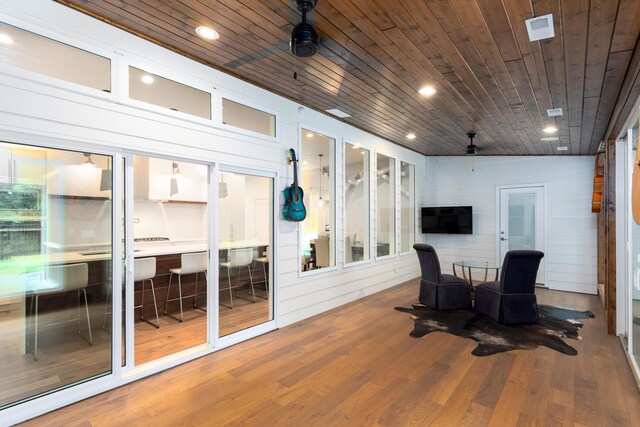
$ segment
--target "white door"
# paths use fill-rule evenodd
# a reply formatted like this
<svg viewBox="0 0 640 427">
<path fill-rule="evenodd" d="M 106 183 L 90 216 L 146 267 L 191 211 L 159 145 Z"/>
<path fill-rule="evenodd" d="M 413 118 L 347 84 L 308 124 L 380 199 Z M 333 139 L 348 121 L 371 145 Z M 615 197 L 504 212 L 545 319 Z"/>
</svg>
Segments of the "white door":
<svg viewBox="0 0 640 427">
<path fill-rule="evenodd" d="M 499 188 L 499 227 L 498 231 L 499 263 L 501 264 L 507 251 L 512 250 L 536 250 L 544 252 L 544 226 L 545 222 L 544 217 L 545 212 L 544 203 L 544 186 L 533 186 L 531 187 L 505 188 Z M 545 284 L 545 259 L 543 258 L 539 268 L 536 283 Z"/>
</svg>

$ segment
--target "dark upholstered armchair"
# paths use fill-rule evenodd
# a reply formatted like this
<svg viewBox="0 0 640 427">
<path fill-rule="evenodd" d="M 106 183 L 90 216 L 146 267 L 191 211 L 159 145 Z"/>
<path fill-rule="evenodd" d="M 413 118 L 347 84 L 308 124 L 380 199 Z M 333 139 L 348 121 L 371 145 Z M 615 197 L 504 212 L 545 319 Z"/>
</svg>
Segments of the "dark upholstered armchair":
<svg viewBox="0 0 640 427">
<path fill-rule="evenodd" d="M 451 275 L 441 273 L 440 265 L 435 250 L 431 245 L 418 243 L 413 246 L 417 253 L 421 267 L 422 275 L 420 285 L 419 302 L 437 310 L 458 309 L 463 309 L 472 307 L 470 284 L 464 279 Z"/>
<path fill-rule="evenodd" d="M 541 251 L 521 250 L 507 251 L 503 262 L 501 275 L 499 281 L 485 282 L 478 285 L 475 290 L 475 310 L 486 315 L 503 324 L 530 323 L 539 323 L 537 301 L 535 293 L 535 281 L 540 261 L 544 255 Z"/>
</svg>

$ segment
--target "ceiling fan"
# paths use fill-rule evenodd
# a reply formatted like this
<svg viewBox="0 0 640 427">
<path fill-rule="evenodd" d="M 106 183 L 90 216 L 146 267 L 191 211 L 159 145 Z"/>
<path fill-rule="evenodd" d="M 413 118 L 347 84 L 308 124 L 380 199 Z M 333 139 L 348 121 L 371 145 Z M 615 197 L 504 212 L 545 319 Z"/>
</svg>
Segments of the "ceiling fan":
<svg viewBox="0 0 640 427">
<path fill-rule="evenodd" d="M 466 155 L 476 155 L 478 149 L 476 145 L 474 145 L 473 140 L 476 135 L 477 135 L 475 131 L 471 131 L 467 133 L 467 137 L 471 138 L 470 139 L 470 143 L 466 148 Z"/>
<path fill-rule="evenodd" d="M 317 3 L 317 0 L 293 0 L 296 7 L 302 14 L 302 22 L 296 25 L 291 32 L 290 43 L 290 50 L 295 56 L 302 57 L 311 57 L 318 51 L 319 45 L 319 38 L 312 24 L 307 22 L 307 13 L 314 9 Z"/>
</svg>

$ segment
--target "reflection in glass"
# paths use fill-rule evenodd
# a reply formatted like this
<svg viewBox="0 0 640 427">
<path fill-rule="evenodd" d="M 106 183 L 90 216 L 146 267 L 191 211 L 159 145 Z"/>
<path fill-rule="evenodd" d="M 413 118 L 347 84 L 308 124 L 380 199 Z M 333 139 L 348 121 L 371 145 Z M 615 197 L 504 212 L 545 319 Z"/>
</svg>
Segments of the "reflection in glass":
<svg viewBox="0 0 640 427">
<path fill-rule="evenodd" d="M 134 248 L 133 272 L 134 292 L 133 307 L 135 365 L 139 365 L 207 342 L 207 314 L 206 309 L 207 295 L 208 207 L 207 203 L 208 165 L 137 155 L 133 157 L 134 175 L 134 216 L 133 220 Z"/>
<path fill-rule="evenodd" d="M 107 167 L 110 157 L 100 155 L 34 147 L 0 142 L 0 373 L 4 386 L 0 395 L 1 408 L 111 371 L 111 335 L 101 327 L 111 286 L 112 242 L 112 190 L 100 191 L 101 170 Z"/>
<path fill-rule="evenodd" d="M 273 182 L 271 178 L 231 172 L 220 172 L 218 177 L 219 187 L 218 221 L 219 255 L 219 335 L 224 336 L 268 321 L 273 319 L 273 274 L 270 261 L 273 257 L 272 205 L 273 195 Z"/>
<path fill-rule="evenodd" d="M 334 225 L 335 213 L 335 196 L 334 191 L 335 185 L 334 172 L 335 140 L 317 133 L 302 129 L 301 134 L 302 147 L 300 167 L 301 177 L 300 185 L 304 187 L 304 204 L 308 215 L 301 224 L 301 269 L 305 271 L 335 266 L 335 229 Z"/>
<path fill-rule="evenodd" d="M 377 158 L 376 182 L 377 186 L 376 234 L 377 248 L 376 256 L 380 256 L 391 255 L 395 253 L 395 159 L 378 153 Z"/>
<path fill-rule="evenodd" d="M 273 137 L 276 137 L 276 116 L 272 114 L 223 98 L 222 103 L 222 120 L 224 124 Z"/>
<path fill-rule="evenodd" d="M 369 163 L 369 151 L 356 145 L 345 143 L 345 180 L 344 184 L 345 198 L 345 264 L 370 259 L 370 249 L 369 231 L 370 215 L 369 178 L 370 174 Z"/>
<path fill-rule="evenodd" d="M 405 162 L 401 162 L 401 218 L 400 227 L 401 225 L 400 244 L 401 252 L 404 253 L 411 251 L 415 240 L 415 190 L 414 165 Z"/>
<path fill-rule="evenodd" d="M 211 94 L 157 75 L 139 69 L 134 67 L 129 67 L 129 97 L 144 102 L 177 111 L 211 120 Z"/>
<path fill-rule="evenodd" d="M 86 51 L 65 44 L 0 22 L 0 63 L 9 65 L 106 92 L 110 92 L 110 60 Z"/>
<path fill-rule="evenodd" d="M 630 288 L 632 320 L 631 323 L 631 341 L 632 345 L 630 349 L 637 363 L 640 363 L 640 226 L 635 220 L 632 212 L 629 212 L 631 218 L 630 223 L 630 242 L 631 244 L 630 257 L 631 281 Z M 635 161 L 637 153 L 639 140 L 639 122 L 637 118 L 631 127 L 628 131 L 628 142 L 631 146 L 629 164 L 628 170 L 631 175 L 636 172 Z M 628 204 L 631 209 L 631 201 Z"/>
</svg>

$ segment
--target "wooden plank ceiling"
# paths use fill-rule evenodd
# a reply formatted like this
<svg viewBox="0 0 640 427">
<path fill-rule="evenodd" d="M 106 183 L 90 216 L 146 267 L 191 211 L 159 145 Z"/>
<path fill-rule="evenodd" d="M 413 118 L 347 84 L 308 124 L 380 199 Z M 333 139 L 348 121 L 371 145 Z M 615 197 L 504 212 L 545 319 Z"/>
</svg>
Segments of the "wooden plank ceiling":
<svg viewBox="0 0 640 427">
<path fill-rule="evenodd" d="M 288 51 L 289 33 L 302 18 L 291 0 L 57 0 L 65 4 L 314 109 L 322 111 L 336 107 L 352 116 L 343 121 L 426 155 L 462 155 L 466 149 L 468 131 L 476 130 L 479 155 L 517 155 L 594 154 L 607 129 L 633 56 L 637 56 L 640 27 L 640 0 L 333 0 L 320 0 L 308 18 L 321 37 L 319 53 L 310 58 L 297 58 Z M 553 13 L 556 38 L 529 42 L 524 19 Z M 197 37 L 193 29 L 202 24 L 218 30 L 221 39 L 211 42 Z M 540 141 L 546 135 L 542 129 L 547 125 L 557 126 L 559 141 Z M 432 84 L 438 92 L 429 98 L 419 94 L 417 89 Z M 562 107 L 564 116 L 548 118 L 546 109 Z M 410 132 L 418 136 L 413 141 L 405 138 Z M 559 152 L 557 146 L 567 146 L 569 151 Z"/>
</svg>

